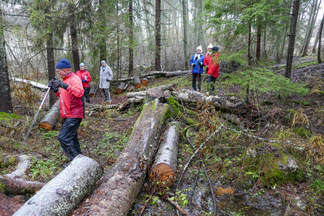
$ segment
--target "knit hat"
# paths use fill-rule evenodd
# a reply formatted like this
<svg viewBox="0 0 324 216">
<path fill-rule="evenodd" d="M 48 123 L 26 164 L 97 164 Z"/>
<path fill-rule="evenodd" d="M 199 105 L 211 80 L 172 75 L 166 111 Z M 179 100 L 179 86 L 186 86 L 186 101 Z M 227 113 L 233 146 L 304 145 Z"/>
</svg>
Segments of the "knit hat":
<svg viewBox="0 0 324 216">
<path fill-rule="evenodd" d="M 101 60 L 101 65 L 103 62 L 107 65 L 106 61 L 105 60 Z"/>
<path fill-rule="evenodd" d="M 79 63 L 81 64 L 78 66 L 83 67 L 86 65 L 84 63 Z"/>
<path fill-rule="evenodd" d="M 202 51 L 203 51 L 202 48 L 202 47 L 203 46 L 199 45 L 196 50 L 198 50 L 198 49 Z"/>
<path fill-rule="evenodd" d="M 56 68 L 61 69 L 72 69 L 70 62 L 65 58 L 61 59 L 56 65 Z"/>
<path fill-rule="evenodd" d="M 212 48 L 212 51 L 218 52 L 219 48 L 215 46 L 215 47 Z"/>
<path fill-rule="evenodd" d="M 211 48 L 213 48 L 213 45 L 211 43 L 208 45 L 208 49 Z"/>
</svg>

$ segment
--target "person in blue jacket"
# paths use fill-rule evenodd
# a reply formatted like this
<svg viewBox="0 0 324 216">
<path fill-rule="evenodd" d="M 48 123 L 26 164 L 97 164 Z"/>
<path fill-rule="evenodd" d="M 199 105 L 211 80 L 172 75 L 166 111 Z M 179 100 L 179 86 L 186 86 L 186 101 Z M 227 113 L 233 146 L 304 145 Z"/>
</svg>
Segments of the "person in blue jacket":
<svg viewBox="0 0 324 216">
<path fill-rule="evenodd" d="M 201 74 L 203 74 L 204 60 L 204 56 L 202 52 L 202 48 L 203 47 L 199 46 L 197 48 L 197 53 L 194 55 L 190 61 L 190 65 L 192 66 L 192 86 L 193 90 L 198 91 L 202 90 L 201 89 Z M 198 88 L 196 88 L 196 83 L 198 80 Z"/>
</svg>

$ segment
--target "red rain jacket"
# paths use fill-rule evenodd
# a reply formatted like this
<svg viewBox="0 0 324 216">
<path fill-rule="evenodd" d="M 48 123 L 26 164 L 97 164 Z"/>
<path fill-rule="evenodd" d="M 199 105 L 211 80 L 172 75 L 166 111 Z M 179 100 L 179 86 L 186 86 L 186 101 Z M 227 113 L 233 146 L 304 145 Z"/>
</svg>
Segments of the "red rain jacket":
<svg viewBox="0 0 324 216">
<path fill-rule="evenodd" d="M 60 112 L 61 116 L 63 119 L 70 118 L 84 118 L 84 104 L 82 98 L 84 94 L 84 90 L 82 86 L 82 83 L 79 77 L 72 72 L 68 73 L 63 79 L 63 82 L 69 85 L 67 89 L 61 88 L 59 90 L 56 94 L 59 98 L 60 102 Z"/>
<path fill-rule="evenodd" d="M 78 77 L 80 77 L 81 80 L 83 85 L 83 88 L 89 88 L 89 83 L 91 82 L 91 78 L 90 73 L 86 70 L 80 70 L 75 73 Z M 87 80 L 85 82 L 85 76 L 87 76 Z"/>
<path fill-rule="evenodd" d="M 218 52 L 212 56 L 208 65 L 208 72 L 207 74 L 212 76 L 216 78 L 220 77 L 219 76 L 219 59 L 218 61 L 219 52 Z"/>
<path fill-rule="evenodd" d="M 204 66 L 208 66 L 210 62 L 212 54 L 207 52 L 204 59 Z"/>
</svg>

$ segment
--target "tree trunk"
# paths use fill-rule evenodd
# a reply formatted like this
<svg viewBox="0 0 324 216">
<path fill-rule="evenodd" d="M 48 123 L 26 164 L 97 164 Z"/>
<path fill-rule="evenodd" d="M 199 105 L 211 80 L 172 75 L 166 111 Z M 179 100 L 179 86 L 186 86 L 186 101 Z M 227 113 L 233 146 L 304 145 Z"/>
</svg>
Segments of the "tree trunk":
<svg viewBox="0 0 324 216">
<path fill-rule="evenodd" d="M 60 106 L 59 101 L 58 99 L 45 116 L 40 122 L 40 124 L 39 126 L 47 131 L 53 130 L 53 129 L 55 126 L 59 117 L 60 117 Z"/>
<path fill-rule="evenodd" d="M 187 1 L 183 0 L 182 0 L 182 4 L 183 22 L 183 36 L 184 34 L 183 40 L 184 58 L 184 70 L 188 70 L 188 36 L 188 15 L 187 11 L 188 7 Z"/>
<path fill-rule="evenodd" d="M 169 72 L 165 72 L 165 77 L 169 77 L 183 75 L 191 73 L 191 71 L 189 70 L 185 71 L 179 71 Z"/>
<path fill-rule="evenodd" d="M 155 54 L 155 70 L 160 71 L 161 71 L 161 0 L 156 0 L 156 4 L 155 29 L 155 37 L 156 41 Z"/>
<path fill-rule="evenodd" d="M 117 0 L 116 3 L 116 17 L 117 21 L 116 28 L 116 42 L 117 48 L 116 46 L 117 50 L 117 78 L 118 80 L 121 76 L 120 71 L 120 42 L 119 27 L 120 29 L 119 22 L 119 1 Z"/>
<path fill-rule="evenodd" d="M 178 122 L 172 122 L 169 127 L 165 132 L 162 139 L 163 140 L 155 157 L 155 161 L 152 170 L 150 174 L 150 181 L 155 183 L 156 186 L 163 190 L 165 186 L 170 187 L 174 182 L 176 178 L 175 174 L 177 170 L 178 150 L 179 139 Z"/>
<path fill-rule="evenodd" d="M 80 62 L 78 44 L 77 27 L 77 23 L 75 15 L 75 2 L 74 0 L 69 3 L 70 22 L 70 29 L 72 46 L 72 50 L 73 66 L 73 71 L 75 72 L 79 70 L 79 66 Z"/>
<path fill-rule="evenodd" d="M 318 32 L 317 32 L 314 44 L 312 51 L 312 53 L 316 53 L 316 50 L 317 44 L 319 40 L 319 29 L 321 28 L 318 28 Z"/>
<path fill-rule="evenodd" d="M 94 215 L 105 215 L 109 216 L 122 215 L 127 215 L 133 203 L 141 189 L 144 183 L 147 171 L 152 163 L 157 147 L 162 127 L 168 116 L 169 111 L 169 107 L 167 104 L 159 103 L 157 99 L 155 101 L 145 104 L 142 111 L 133 128 L 134 128 L 127 144 L 111 168 L 106 172 L 97 189 L 87 198 L 87 202 L 80 205 L 79 208 L 74 211 L 73 214 L 80 215 L 85 211 L 89 211 Z"/>
<path fill-rule="evenodd" d="M 0 6 L 0 78 L 1 76 L 0 83 L 0 102 L 1 100 L 0 107 L 0 112 L 11 112 L 13 111 L 10 91 L 9 76 L 7 64 L 6 48 L 5 47 L 4 29 L 2 15 L 2 6 Z"/>
<path fill-rule="evenodd" d="M 20 208 L 13 216 L 28 216 L 35 215 L 39 216 L 56 215 L 67 215 L 72 209 L 76 207 L 86 194 L 90 192 L 102 175 L 103 169 L 97 162 L 83 155 L 79 155 L 71 162 L 72 163 L 58 175 L 49 182 Z"/>
<path fill-rule="evenodd" d="M 129 1 L 129 32 L 130 30 L 129 35 L 129 68 L 128 75 L 129 77 L 133 76 L 134 70 L 134 56 L 133 51 L 134 47 L 134 36 L 133 19 L 133 1 Z"/>
<path fill-rule="evenodd" d="M 251 22 L 249 22 L 249 26 L 248 29 L 249 27 L 248 42 L 248 65 L 251 65 L 252 58 L 251 51 Z"/>
<path fill-rule="evenodd" d="M 294 51 L 295 42 L 296 30 L 298 16 L 300 0 L 294 0 L 292 12 L 290 27 L 289 40 L 288 50 L 287 55 L 287 60 L 285 73 L 285 77 L 289 78 L 290 80 L 291 76 L 292 62 L 293 61 Z"/>
<path fill-rule="evenodd" d="M 105 0 L 99 0 L 99 8 L 98 10 L 100 18 L 100 23 L 99 25 L 102 30 L 102 31 L 106 30 L 106 14 L 107 10 L 105 2 Z M 100 35 L 99 42 L 100 57 L 100 61 L 102 60 L 106 60 L 107 57 L 106 52 L 106 40 L 105 35 Z"/>
<path fill-rule="evenodd" d="M 139 88 L 143 85 L 142 84 L 139 78 L 140 77 L 135 77 L 134 80 L 135 87 L 138 89 Z"/>
<path fill-rule="evenodd" d="M 321 41 L 323 28 L 324 22 L 324 14 L 320 25 L 319 34 L 318 50 L 317 56 L 318 60 L 319 65 L 320 64 L 322 63 L 321 56 Z"/>
<path fill-rule="evenodd" d="M 258 17 L 257 22 L 257 37 L 256 52 L 256 60 L 259 61 L 260 61 L 261 53 L 261 30 L 262 32 L 261 27 L 261 19 L 262 18 Z"/>
<path fill-rule="evenodd" d="M 53 44 L 53 37 L 51 21 L 50 16 L 50 6 L 48 5 L 45 10 L 46 17 L 47 21 L 47 28 L 48 30 L 46 44 L 47 60 L 48 80 L 50 81 L 54 79 L 56 74 L 55 73 L 54 53 Z M 49 105 L 52 106 L 53 106 L 57 99 L 57 98 L 56 94 L 52 91 L 50 91 L 49 101 Z"/>
</svg>

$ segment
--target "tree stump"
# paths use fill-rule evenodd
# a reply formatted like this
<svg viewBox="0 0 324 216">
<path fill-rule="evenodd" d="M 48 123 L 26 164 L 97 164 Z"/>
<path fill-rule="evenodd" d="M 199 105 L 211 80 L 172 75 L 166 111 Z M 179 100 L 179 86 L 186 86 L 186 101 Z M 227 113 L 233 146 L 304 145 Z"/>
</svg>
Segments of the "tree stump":
<svg viewBox="0 0 324 216">
<path fill-rule="evenodd" d="M 163 138 L 158 151 L 156 155 L 154 164 L 152 170 L 150 174 L 150 178 L 151 182 L 155 183 L 156 186 L 161 187 L 160 189 L 162 189 L 166 186 L 170 187 L 174 182 L 176 178 L 175 173 L 177 170 L 177 162 L 178 150 L 179 136 L 178 127 L 177 129 L 178 123 L 176 122 L 172 122 L 164 133 Z"/>
<path fill-rule="evenodd" d="M 67 168 L 66 168 L 58 175 L 49 182 L 20 208 L 13 216 L 31 216 L 35 215 L 39 216 L 58 215 L 67 215 L 72 209 L 76 207 L 86 194 L 90 192 L 102 175 L 103 169 L 97 162 L 83 155 L 78 155 Z"/>
<path fill-rule="evenodd" d="M 60 115 L 60 107 L 59 100 L 57 100 L 52 107 L 41 121 L 39 125 L 39 126 L 47 131 L 48 131 L 52 130 L 55 126 Z"/>
<path fill-rule="evenodd" d="M 144 105 L 143 109 L 133 128 L 134 128 L 127 144 L 111 168 L 106 172 L 97 189 L 87 198 L 87 202 L 81 205 L 72 213 L 75 215 L 80 215 L 85 212 L 87 212 L 91 215 L 105 215 L 109 216 L 120 215 L 127 215 L 135 199 L 143 186 L 147 171 L 153 160 L 154 155 L 156 151 L 162 127 L 162 126 L 169 115 L 169 105 L 160 103 L 156 100 Z"/>
<path fill-rule="evenodd" d="M 140 81 L 139 77 L 135 77 L 134 80 L 135 86 L 137 89 L 141 87 L 142 85 L 141 81 Z"/>
</svg>

